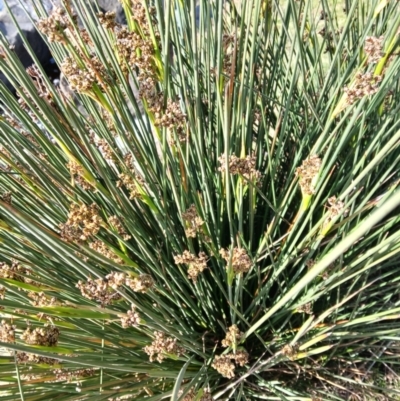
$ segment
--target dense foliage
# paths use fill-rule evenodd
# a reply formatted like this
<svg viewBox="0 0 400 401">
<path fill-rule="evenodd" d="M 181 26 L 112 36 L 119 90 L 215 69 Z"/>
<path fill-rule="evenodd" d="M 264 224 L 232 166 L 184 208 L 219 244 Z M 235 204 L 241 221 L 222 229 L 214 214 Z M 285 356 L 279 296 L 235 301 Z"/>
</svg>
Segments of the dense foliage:
<svg viewBox="0 0 400 401">
<path fill-rule="evenodd" d="M 1 83 L 0 152 L 0 272 L 1 322 L 0 391 L 3 400 L 188 400 L 398 400 L 400 341 L 400 218 L 399 213 L 400 109 L 400 16 L 399 2 L 358 0 L 338 3 L 303 0 L 282 2 L 263 0 L 234 1 L 122 0 L 128 25 L 116 24 L 114 14 L 102 14 L 85 0 L 66 0 L 48 16 L 38 1 L 34 2 L 41 17 L 37 24 L 63 74 L 56 88 L 39 65 L 25 70 L 2 37 L 0 68 L 17 89 L 14 95 Z"/>
</svg>

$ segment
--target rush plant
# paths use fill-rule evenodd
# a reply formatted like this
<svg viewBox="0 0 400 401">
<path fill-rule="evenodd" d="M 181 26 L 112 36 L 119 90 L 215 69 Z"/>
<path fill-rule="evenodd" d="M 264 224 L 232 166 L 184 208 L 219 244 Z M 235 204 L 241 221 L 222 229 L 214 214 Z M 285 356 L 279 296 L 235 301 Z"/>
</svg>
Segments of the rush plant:
<svg viewBox="0 0 400 401">
<path fill-rule="evenodd" d="M 39 64 L 25 70 L 2 36 L 0 69 L 15 87 L 15 95 L 1 83 L 0 150 L 0 273 L 1 321 L 0 392 L 2 400 L 202 400 L 398 400 L 400 341 L 400 192 L 399 188 L 400 138 L 400 13 L 398 0 L 359 0 L 340 2 L 249 0 L 239 2 L 216 0 L 122 0 L 127 24 L 117 24 L 113 13 L 101 14 L 92 1 L 64 0 L 47 15 L 40 1 L 33 1 L 39 18 L 35 21 L 62 72 L 59 87 L 53 84 Z"/>
</svg>

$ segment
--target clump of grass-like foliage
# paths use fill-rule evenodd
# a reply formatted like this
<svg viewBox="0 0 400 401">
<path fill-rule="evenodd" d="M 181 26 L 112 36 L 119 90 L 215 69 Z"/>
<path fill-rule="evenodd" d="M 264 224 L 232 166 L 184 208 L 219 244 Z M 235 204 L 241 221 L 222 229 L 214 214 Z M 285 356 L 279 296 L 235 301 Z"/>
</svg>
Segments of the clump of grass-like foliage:
<svg viewBox="0 0 400 401">
<path fill-rule="evenodd" d="M 0 69 L 16 88 L 16 96 L 1 85 L 0 150 L 0 242 L 1 322 L 0 391 L 2 400 L 213 400 L 399 400 L 400 312 L 400 220 L 399 211 L 400 115 L 399 4 L 396 0 L 331 2 L 246 0 L 236 7 L 234 1 L 122 0 L 128 25 L 117 25 L 112 14 L 101 15 L 87 0 L 67 0 L 48 17 L 38 1 L 34 2 L 41 19 L 36 22 L 63 73 L 61 88 L 54 87 L 40 66 L 24 69 L 3 37 Z"/>
</svg>

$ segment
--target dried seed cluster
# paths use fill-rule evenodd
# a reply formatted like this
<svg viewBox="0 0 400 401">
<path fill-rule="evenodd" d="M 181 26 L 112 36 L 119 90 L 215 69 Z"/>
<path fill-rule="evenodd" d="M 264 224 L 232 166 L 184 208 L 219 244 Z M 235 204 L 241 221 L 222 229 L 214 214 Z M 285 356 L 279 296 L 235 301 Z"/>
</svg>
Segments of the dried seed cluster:
<svg viewBox="0 0 400 401">
<path fill-rule="evenodd" d="M 19 262 L 15 260 L 11 260 L 11 266 L 4 262 L 0 262 L 0 278 L 5 278 L 27 283 L 28 284 L 34 284 L 34 281 L 28 276 L 32 276 L 32 271 L 19 264 Z"/>
<path fill-rule="evenodd" d="M 237 326 L 238 325 L 233 325 L 229 327 L 228 331 L 224 340 L 222 340 L 222 346 L 225 347 L 231 347 L 237 345 L 241 342 L 244 333 L 240 332 L 240 331 Z"/>
<path fill-rule="evenodd" d="M 181 399 L 181 401 L 213 401 L 213 397 L 208 389 L 203 389 L 203 394 L 201 397 L 197 398 L 197 393 L 194 388 L 191 388 L 184 398 Z M 180 396 L 185 392 L 181 389 L 178 394 Z"/>
<path fill-rule="evenodd" d="M 121 295 L 113 289 L 108 280 L 100 278 L 94 280 L 90 278 L 85 282 L 79 280 L 76 286 L 81 292 L 82 296 L 88 299 L 97 301 L 103 306 L 107 305 L 121 298 Z"/>
<path fill-rule="evenodd" d="M 137 174 L 132 170 L 128 173 L 130 174 L 121 173 L 119 176 L 119 181 L 117 181 L 117 187 L 119 188 L 123 186 L 125 186 L 129 192 L 130 194 L 129 199 L 135 199 L 135 198 L 140 196 L 140 192 L 139 187 L 143 185 L 145 183 L 144 182 L 141 176 Z"/>
<path fill-rule="evenodd" d="M 126 285 L 128 286 L 135 292 L 145 293 L 146 292 L 154 286 L 154 281 L 152 277 L 150 275 L 146 274 L 141 274 L 141 275 L 132 279 L 127 277 L 126 281 Z"/>
<path fill-rule="evenodd" d="M 46 325 L 42 328 L 36 328 L 32 330 L 29 326 L 21 335 L 21 339 L 27 343 L 31 345 L 52 346 L 56 346 L 58 342 L 59 334 L 60 334 L 59 329 L 54 326 L 50 325 Z"/>
<path fill-rule="evenodd" d="M 5 298 L 6 288 L 4 286 L 0 285 L 0 300 L 4 300 Z"/>
<path fill-rule="evenodd" d="M 171 130 L 175 129 L 176 131 L 179 142 L 184 142 L 186 139 L 186 115 L 182 111 L 179 102 L 168 99 L 167 104 L 165 111 L 163 111 L 163 104 L 160 102 L 155 102 L 151 105 L 151 109 L 154 114 L 155 118 L 155 125 L 161 127 L 166 128 Z M 173 146 L 174 142 L 171 137 L 170 144 Z M 160 101 L 162 100 L 161 97 L 159 97 Z"/>
<path fill-rule="evenodd" d="M 298 312 L 307 314 L 312 315 L 313 313 L 312 307 L 312 303 L 310 302 L 307 303 L 302 305 L 297 308 L 297 310 Z"/>
<path fill-rule="evenodd" d="M 207 257 L 204 252 L 200 252 L 197 257 L 193 254 L 186 250 L 185 250 L 183 254 L 181 255 L 174 256 L 175 264 L 186 264 L 189 266 L 188 271 L 188 278 L 192 279 L 196 284 L 198 275 L 202 272 L 207 268 Z"/>
<path fill-rule="evenodd" d="M 195 238 L 199 230 L 204 223 L 204 221 L 198 216 L 196 208 L 194 204 L 192 204 L 182 215 L 183 220 L 187 223 L 185 231 L 187 237 L 190 237 Z"/>
<path fill-rule="evenodd" d="M 248 352 L 242 350 L 235 353 L 236 354 L 232 353 L 224 355 L 220 355 L 215 357 L 212 366 L 215 369 L 224 377 L 228 378 L 232 378 L 236 375 L 234 373 L 237 364 L 242 367 L 248 362 L 249 358 Z"/>
<path fill-rule="evenodd" d="M 376 37 L 372 37 L 370 36 L 365 38 L 364 50 L 367 55 L 368 64 L 369 63 L 375 63 L 379 61 L 382 57 L 383 55 L 383 48 L 384 36 Z"/>
<path fill-rule="evenodd" d="M 254 182 L 259 182 L 261 177 L 261 173 L 256 168 L 256 158 L 254 154 L 246 156 L 245 158 L 239 158 L 235 155 L 230 155 L 227 162 L 225 153 L 218 158 L 221 165 L 218 170 L 222 172 L 226 171 L 226 166 L 228 162 L 228 168 L 230 173 L 234 175 L 238 174 Z"/>
<path fill-rule="evenodd" d="M 76 24 L 76 17 L 74 14 L 72 17 L 72 24 L 64 8 L 55 7 L 52 12 L 48 17 L 49 18 L 40 19 L 37 24 L 38 29 L 45 35 L 47 36 L 50 42 L 59 42 L 65 44 L 67 44 L 65 33 L 66 29 L 71 27 Z"/>
<path fill-rule="evenodd" d="M 232 267 L 234 274 L 240 274 L 248 272 L 252 265 L 252 261 L 246 252 L 245 249 L 236 247 L 232 251 L 232 257 L 229 250 L 221 249 L 219 253 L 226 260 L 227 264 L 228 269 L 230 262 Z"/>
<path fill-rule="evenodd" d="M 54 297 L 49 297 L 43 292 L 34 292 L 32 291 L 28 293 L 28 297 L 31 299 L 30 303 L 34 306 L 40 307 L 45 306 L 51 306 L 55 304 L 56 302 L 56 298 Z"/>
<path fill-rule="evenodd" d="M 121 324 L 123 328 L 126 328 L 139 325 L 140 323 L 140 316 L 136 309 L 134 305 L 131 305 L 131 310 L 128 310 L 126 316 L 121 317 Z"/>
<path fill-rule="evenodd" d="M 303 195 L 310 195 L 314 194 L 315 190 L 315 180 L 318 175 L 322 161 L 317 155 L 313 155 L 303 161 L 301 166 L 296 169 L 296 174 L 299 178 L 300 185 Z"/>
<path fill-rule="evenodd" d="M 327 208 L 330 214 L 330 219 L 334 219 L 337 216 L 343 213 L 344 217 L 348 214 L 349 210 L 345 208 L 344 202 L 338 200 L 336 196 L 331 196 L 333 197 L 328 198 L 327 202 L 328 204 Z"/>
<path fill-rule="evenodd" d="M 297 355 L 298 351 L 298 346 L 289 344 L 286 344 L 281 350 L 282 354 L 289 358 L 289 359 L 294 360 Z"/>
<path fill-rule="evenodd" d="M 75 370 L 63 369 L 57 369 L 53 371 L 56 377 L 56 381 L 67 381 L 68 383 L 72 381 L 81 379 L 82 378 L 90 377 L 94 376 L 95 372 L 96 371 L 92 368 L 87 368 L 89 369 L 79 369 Z"/>
<path fill-rule="evenodd" d="M 43 357 L 35 354 L 22 352 L 17 352 L 16 357 L 18 363 L 31 363 L 46 364 L 51 365 L 58 364 L 59 360 L 52 358 Z"/>
<path fill-rule="evenodd" d="M 1 200 L 8 204 L 11 204 L 12 202 L 12 192 L 8 191 L 6 192 L 5 192 L 0 196 Z"/>
<path fill-rule="evenodd" d="M 173 355 L 180 356 L 185 353 L 185 349 L 177 344 L 177 339 L 172 338 L 167 336 L 162 332 L 158 332 L 154 332 L 155 338 L 150 346 L 144 346 L 144 352 L 149 355 L 150 362 L 157 360 L 160 364 L 168 354 Z"/>
<path fill-rule="evenodd" d="M 122 220 L 117 217 L 115 215 L 108 218 L 108 222 L 118 233 L 125 241 L 127 241 L 132 238 L 131 237 L 126 230 L 121 221 Z"/>
<path fill-rule="evenodd" d="M 79 243 L 86 240 L 90 237 L 96 235 L 99 231 L 102 223 L 102 219 L 99 215 L 99 209 L 97 205 L 93 204 L 89 206 L 83 205 L 71 204 L 67 222 L 60 225 L 62 239 L 66 241 L 76 242 Z"/>
<path fill-rule="evenodd" d="M 89 243 L 89 247 L 102 255 L 118 264 L 124 264 L 124 260 L 107 247 L 107 246 L 103 241 L 99 240 L 95 240 L 95 241 Z"/>
<path fill-rule="evenodd" d="M 85 190 L 89 190 L 93 189 L 92 185 L 83 177 L 84 171 L 82 166 L 73 161 L 69 161 L 66 165 L 70 172 L 71 176 L 75 182 L 77 182 L 82 189 Z"/>
<path fill-rule="evenodd" d="M 372 95 L 378 91 L 379 85 L 382 79 L 382 75 L 374 75 L 370 72 L 365 73 L 357 72 L 354 83 L 351 87 L 344 87 L 344 91 L 346 95 L 346 102 L 350 105 L 354 103 L 365 96 L 369 96 Z"/>
<path fill-rule="evenodd" d="M 90 58 L 90 62 L 86 62 L 85 65 L 79 63 L 71 57 L 66 57 L 60 65 L 60 69 L 67 79 L 72 90 L 74 90 L 81 93 L 91 91 L 95 83 L 103 87 L 105 82 L 109 82 L 109 77 L 106 69 L 103 63 L 99 60 L 97 56 L 93 55 Z"/>
<path fill-rule="evenodd" d="M 15 332 L 16 326 L 14 325 L 9 324 L 4 320 L 2 320 L 0 326 L 0 340 L 1 342 L 10 343 L 14 343 L 15 341 Z"/>
</svg>

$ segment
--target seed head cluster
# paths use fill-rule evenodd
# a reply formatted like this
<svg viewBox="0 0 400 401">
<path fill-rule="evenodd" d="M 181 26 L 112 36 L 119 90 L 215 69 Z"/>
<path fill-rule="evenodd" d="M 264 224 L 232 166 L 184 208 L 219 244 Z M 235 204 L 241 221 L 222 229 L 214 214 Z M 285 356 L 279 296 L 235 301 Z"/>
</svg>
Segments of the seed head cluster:
<svg viewBox="0 0 400 401">
<path fill-rule="evenodd" d="M 177 344 L 177 339 L 168 337 L 162 332 L 157 332 L 157 331 L 153 333 L 155 337 L 151 345 L 144 347 L 144 352 L 149 355 L 150 362 L 157 360 L 160 364 L 168 354 L 177 356 L 179 357 L 185 353 L 185 349 Z"/>
<path fill-rule="evenodd" d="M 94 280 L 89 277 L 85 283 L 79 280 L 76 286 L 81 292 L 82 296 L 88 299 L 97 301 L 103 306 L 107 305 L 121 298 L 121 295 L 113 289 L 108 280 L 100 278 Z"/>
<path fill-rule="evenodd" d="M 286 344 L 281 350 L 282 354 L 289 358 L 289 359 L 294 360 L 297 355 L 298 351 L 298 346 L 289 344 Z"/>
<path fill-rule="evenodd" d="M 75 370 L 63 369 L 57 369 L 53 371 L 56 377 L 56 381 L 65 381 L 69 383 L 69 382 L 83 378 L 91 377 L 95 375 L 95 371 L 92 367 L 87 369 L 79 369 Z"/>
<path fill-rule="evenodd" d="M 260 182 L 261 174 L 256 168 L 256 158 L 254 154 L 246 156 L 245 158 L 239 158 L 235 155 L 230 155 L 228 159 L 228 168 L 230 173 L 234 175 L 238 174 L 242 176 L 251 181 L 258 183 Z M 218 170 L 222 172 L 226 171 L 226 167 L 227 161 L 226 155 L 222 154 L 219 158 L 220 166 Z"/>
<path fill-rule="evenodd" d="M 22 352 L 17 352 L 16 357 L 18 363 L 29 363 L 46 364 L 51 365 L 58 364 L 59 360 L 53 358 L 43 357 L 35 354 Z"/>
<path fill-rule="evenodd" d="M 67 168 L 69 169 L 71 176 L 74 180 L 74 181 L 78 183 L 80 187 L 84 190 L 92 190 L 93 186 L 83 177 L 84 171 L 83 167 L 74 161 L 69 161 L 67 164 Z"/>
<path fill-rule="evenodd" d="M 38 29 L 45 35 L 47 36 L 50 42 L 59 42 L 65 44 L 67 43 L 65 32 L 66 29 L 76 24 L 76 16 L 72 16 L 72 25 L 65 10 L 60 7 L 56 7 L 53 11 L 48 18 L 40 19 L 37 25 Z"/>
<path fill-rule="evenodd" d="M 4 262 L 0 262 L 0 278 L 12 279 L 13 280 L 30 284 L 35 282 L 29 277 L 32 276 L 32 271 L 19 264 L 19 262 L 13 259 L 11 262 L 11 266 Z"/>
<path fill-rule="evenodd" d="M 207 267 L 207 257 L 204 252 L 200 252 L 197 257 L 193 254 L 186 250 L 185 250 L 183 254 L 181 255 L 174 256 L 175 264 L 186 264 L 189 266 L 188 271 L 188 278 L 192 279 L 196 284 L 198 275 L 204 271 Z"/>
<path fill-rule="evenodd" d="M 28 293 L 28 297 L 31 299 L 30 303 L 34 306 L 38 307 L 47 306 L 51 306 L 55 304 L 56 302 L 56 298 L 47 296 L 43 291 L 39 292 L 34 292 L 32 291 Z"/>
<path fill-rule="evenodd" d="M 108 218 L 108 222 L 118 233 L 125 241 L 127 241 L 132 238 L 131 237 L 126 230 L 121 221 L 122 220 L 117 217 L 115 215 Z"/>
<path fill-rule="evenodd" d="M 343 212 L 343 216 L 348 214 L 348 209 L 345 209 L 345 206 L 343 201 L 338 200 L 336 196 L 333 196 L 327 199 L 328 206 L 327 207 L 330 213 L 332 219 L 333 218 L 337 216 Z"/>
<path fill-rule="evenodd" d="M 318 175 L 322 161 L 317 155 L 313 155 L 303 161 L 301 166 L 296 169 L 296 174 L 299 178 L 301 190 L 304 195 L 310 195 L 314 194 L 315 190 L 315 179 Z"/>
<path fill-rule="evenodd" d="M 4 300 L 5 298 L 6 288 L 4 286 L 0 285 L 0 300 Z"/>
<path fill-rule="evenodd" d="M 95 240 L 95 241 L 89 243 L 89 247 L 102 255 L 118 264 L 124 264 L 124 260 L 107 247 L 107 246 L 103 241 L 99 240 Z"/>
<path fill-rule="evenodd" d="M 140 324 L 140 316 L 136 309 L 134 305 L 131 305 L 131 310 L 128 310 L 126 316 L 121 317 L 121 325 L 124 329 L 125 328 L 136 326 Z"/>
<path fill-rule="evenodd" d="M 117 181 L 117 187 L 119 188 L 123 186 L 125 186 L 129 192 L 130 196 L 129 197 L 131 200 L 136 198 L 140 196 L 140 192 L 138 188 L 138 186 L 142 186 L 144 182 L 142 178 L 132 170 L 131 170 L 129 174 L 123 173 L 122 172 L 119 176 L 119 181 Z"/>
<path fill-rule="evenodd" d="M 351 87 L 345 87 L 344 92 L 346 95 L 346 102 L 350 105 L 354 103 L 358 100 L 366 96 L 372 95 L 378 91 L 379 85 L 382 79 L 382 75 L 373 75 L 373 73 L 369 72 L 363 74 L 359 71 L 356 75 L 355 80 Z"/>
<path fill-rule="evenodd" d="M 1 342 L 10 343 L 14 343 L 15 341 L 15 332 L 16 326 L 8 323 L 4 320 L 2 320 L 0 326 L 0 340 Z"/>
<path fill-rule="evenodd" d="M 80 93 L 91 91 L 95 83 L 103 87 L 104 83 L 109 81 L 108 74 L 104 65 L 94 54 L 90 59 L 90 63 L 87 63 L 83 66 L 71 57 L 66 57 L 59 67 L 67 79 L 72 90 L 74 90 Z"/>
<path fill-rule="evenodd" d="M 225 259 L 227 263 L 227 268 L 231 262 L 231 264 L 233 271 L 236 275 L 248 272 L 252 265 L 252 261 L 246 252 L 245 249 L 236 247 L 232 251 L 232 257 L 229 250 L 221 249 L 219 254 Z"/>
<path fill-rule="evenodd" d="M 185 232 L 187 237 L 190 237 L 195 238 L 199 230 L 204 223 L 204 221 L 198 216 L 196 208 L 194 204 L 192 204 L 182 215 L 183 220 L 186 222 L 186 227 Z"/>
<path fill-rule="evenodd" d="M 367 55 L 368 63 L 375 63 L 379 61 L 382 57 L 383 53 L 383 48 L 384 36 L 376 37 L 372 37 L 370 36 L 365 38 L 364 50 Z"/>
<path fill-rule="evenodd" d="M 146 274 L 142 274 L 137 277 L 132 278 L 134 279 L 128 278 L 126 280 L 126 285 L 128 286 L 135 292 L 145 293 L 146 292 L 154 286 L 154 281 L 152 277 L 150 275 Z"/>
<path fill-rule="evenodd" d="M 215 369 L 224 377 L 229 378 L 233 378 L 235 375 L 235 371 L 236 365 L 243 367 L 247 362 L 248 364 L 249 357 L 248 353 L 244 350 L 240 350 L 235 353 L 236 354 L 232 353 L 224 355 L 220 355 L 215 357 L 212 366 Z"/>
<path fill-rule="evenodd" d="M 224 340 L 222 340 L 222 346 L 225 347 L 231 347 L 240 343 L 243 337 L 243 333 L 238 329 L 237 325 L 233 325 L 229 327 L 228 331 Z"/>
<path fill-rule="evenodd" d="M 201 397 L 197 398 L 197 393 L 194 388 L 191 388 L 184 398 L 181 399 L 181 401 L 213 401 L 213 397 L 208 389 L 203 389 L 203 394 Z M 178 394 L 180 396 L 185 392 L 181 389 Z"/>
<path fill-rule="evenodd" d="M 66 241 L 75 242 L 79 243 L 86 240 L 90 237 L 96 235 L 99 231 L 102 223 L 102 219 L 99 215 L 99 209 L 97 205 L 93 204 L 89 206 L 83 205 L 71 204 L 67 222 L 60 225 L 61 235 L 62 239 Z"/>
<path fill-rule="evenodd" d="M 42 328 L 37 328 L 33 329 L 29 326 L 21 335 L 21 339 L 26 343 L 31 345 L 52 346 L 56 346 L 58 342 L 59 334 L 60 334 L 59 329 L 54 326 L 50 325 L 46 325 Z"/>
</svg>

